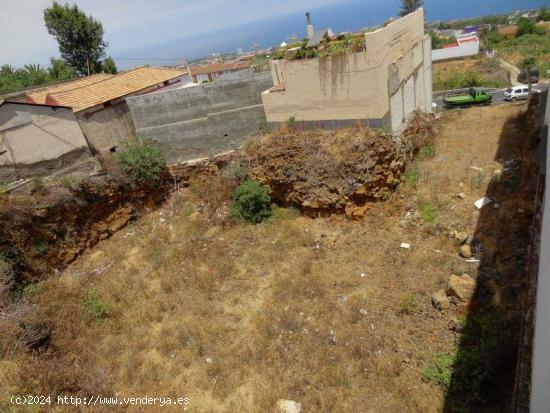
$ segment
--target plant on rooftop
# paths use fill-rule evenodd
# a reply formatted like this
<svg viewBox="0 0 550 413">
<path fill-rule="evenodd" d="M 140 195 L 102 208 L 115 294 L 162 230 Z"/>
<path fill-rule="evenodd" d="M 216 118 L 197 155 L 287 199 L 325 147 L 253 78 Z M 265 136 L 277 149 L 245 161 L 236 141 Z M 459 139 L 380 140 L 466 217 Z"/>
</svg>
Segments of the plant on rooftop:
<svg viewBox="0 0 550 413">
<path fill-rule="evenodd" d="M 234 192 L 234 203 L 231 209 L 230 214 L 232 218 L 242 219 L 252 223 L 259 223 L 270 217 L 272 213 L 271 208 L 271 198 L 268 188 L 257 181 L 251 180 L 247 180 L 239 185 Z"/>
<path fill-rule="evenodd" d="M 143 140 L 145 141 L 125 142 L 123 148 L 116 156 L 116 161 L 124 173 L 131 178 L 133 182 L 139 185 L 145 185 L 159 182 L 166 167 L 166 163 L 161 148 L 150 140 Z"/>
</svg>

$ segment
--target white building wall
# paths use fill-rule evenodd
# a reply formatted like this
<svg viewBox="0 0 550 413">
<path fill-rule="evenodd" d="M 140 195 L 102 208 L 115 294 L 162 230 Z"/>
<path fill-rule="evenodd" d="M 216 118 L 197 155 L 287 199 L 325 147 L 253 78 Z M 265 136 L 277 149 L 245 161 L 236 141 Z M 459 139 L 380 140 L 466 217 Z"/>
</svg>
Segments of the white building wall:
<svg viewBox="0 0 550 413">
<path fill-rule="evenodd" d="M 456 58 L 471 56 L 479 54 L 480 48 L 479 41 L 473 42 L 463 43 L 456 47 L 440 49 L 432 50 L 432 61 L 437 61 Z"/>
</svg>

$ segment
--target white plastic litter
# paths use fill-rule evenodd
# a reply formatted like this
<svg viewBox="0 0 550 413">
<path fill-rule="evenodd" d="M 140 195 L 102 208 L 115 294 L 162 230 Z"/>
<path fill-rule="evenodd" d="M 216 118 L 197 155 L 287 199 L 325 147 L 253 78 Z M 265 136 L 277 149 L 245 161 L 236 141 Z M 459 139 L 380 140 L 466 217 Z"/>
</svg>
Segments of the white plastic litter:
<svg viewBox="0 0 550 413">
<path fill-rule="evenodd" d="M 474 202 L 475 207 L 478 209 L 482 209 L 482 208 L 490 203 L 491 203 L 491 199 L 490 199 L 486 197 L 483 197 Z"/>
<path fill-rule="evenodd" d="M 404 249 L 410 249 L 411 245 L 412 244 L 408 243 L 402 242 L 404 243 L 401 243 L 400 247 Z"/>
</svg>

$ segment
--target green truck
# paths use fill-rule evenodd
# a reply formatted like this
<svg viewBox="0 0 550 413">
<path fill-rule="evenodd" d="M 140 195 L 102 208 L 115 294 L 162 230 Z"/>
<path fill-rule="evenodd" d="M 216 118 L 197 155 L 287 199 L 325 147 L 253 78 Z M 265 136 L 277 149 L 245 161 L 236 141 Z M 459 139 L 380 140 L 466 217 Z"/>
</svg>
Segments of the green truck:
<svg viewBox="0 0 550 413">
<path fill-rule="evenodd" d="M 468 94 L 456 96 L 448 97 L 444 98 L 444 102 L 447 107 L 461 107 L 473 105 L 478 104 L 490 104 L 492 100 L 492 96 L 490 95 L 484 90 L 476 88 L 469 88 Z"/>
</svg>

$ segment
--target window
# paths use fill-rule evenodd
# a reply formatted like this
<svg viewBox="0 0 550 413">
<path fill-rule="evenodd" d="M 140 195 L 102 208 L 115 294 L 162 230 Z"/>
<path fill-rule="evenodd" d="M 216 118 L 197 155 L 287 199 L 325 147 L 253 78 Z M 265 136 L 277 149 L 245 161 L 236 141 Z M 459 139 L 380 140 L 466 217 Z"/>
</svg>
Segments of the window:
<svg viewBox="0 0 550 413">
<path fill-rule="evenodd" d="M 528 88 L 524 88 L 523 91 L 523 93 L 528 93 Z"/>
</svg>

